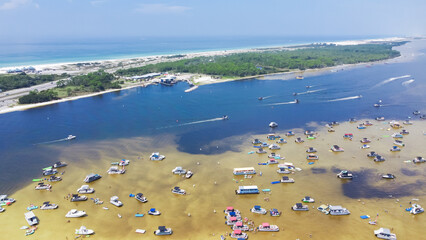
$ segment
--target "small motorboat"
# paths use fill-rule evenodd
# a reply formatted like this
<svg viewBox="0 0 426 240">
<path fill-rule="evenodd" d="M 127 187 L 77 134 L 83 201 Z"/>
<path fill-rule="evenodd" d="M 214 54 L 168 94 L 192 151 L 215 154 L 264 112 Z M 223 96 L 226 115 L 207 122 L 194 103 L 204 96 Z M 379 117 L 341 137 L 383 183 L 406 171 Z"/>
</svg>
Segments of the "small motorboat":
<svg viewBox="0 0 426 240">
<path fill-rule="evenodd" d="M 70 218 L 74 218 L 86 216 L 86 212 L 84 211 L 80 211 L 75 209 L 71 209 L 65 216 L 65 217 Z"/>
<path fill-rule="evenodd" d="M 42 206 L 39 208 L 42 210 L 50 210 L 57 209 L 58 207 L 58 205 L 57 204 L 53 204 L 48 201 L 46 202 L 44 202 Z"/>
<path fill-rule="evenodd" d="M 242 219 L 238 219 L 237 217 L 230 217 L 226 220 L 225 224 L 229 226 L 233 226 L 235 224 Z"/>
<path fill-rule="evenodd" d="M 374 161 L 377 162 L 382 162 L 386 160 L 385 158 L 380 155 L 376 155 L 374 158 Z"/>
<path fill-rule="evenodd" d="M 29 225 L 31 226 L 39 224 L 39 220 L 38 219 L 35 215 L 34 212 L 30 211 L 26 213 L 24 213 L 24 215 L 26 220 Z"/>
<path fill-rule="evenodd" d="M 421 112 L 417 110 L 413 112 L 413 115 L 420 115 L 421 113 Z"/>
<path fill-rule="evenodd" d="M 35 187 L 36 190 L 50 190 L 52 186 L 49 184 L 45 184 L 42 182 L 40 183 L 38 183 Z"/>
<path fill-rule="evenodd" d="M 278 124 L 275 122 L 270 122 L 269 127 L 273 128 L 278 127 Z"/>
<path fill-rule="evenodd" d="M 375 152 L 373 151 L 371 151 L 371 152 L 367 154 L 367 157 L 373 158 L 379 155 Z"/>
<path fill-rule="evenodd" d="M 157 216 L 161 215 L 160 211 L 156 210 L 155 208 L 151 208 L 148 212 L 149 215 L 152 215 Z"/>
<path fill-rule="evenodd" d="M 222 116 L 222 120 L 229 120 L 229 117 L 227 115 L 223 115 L 225 116 Z"/>
<path fill-rule="evenodd" d="M 101 178 L 102 177 L 101 175 L 92 173 L 92 174 L 87 175 L 85 179 L 84 178 L 84 182 L 89 183 L 97 180 Z"/>
<path fill-rule="evenodd" d="M 330 149 L 334 152 L 344 152 L 344 149 L 340 147 L 337 145 L 332 145 L 334 146 Z"/>
<path fill-rule="evenodd" d="M 259 225 L 258 230 L 260 232 L 277 232 L 279 231 L 279 227 L 276 225 L 271 225 L 268 223 L 261 223 L 263 224 Z"/>
<path fill-rule="evenodd" d="M 277 159 L 273 158 L 271 160 L 270 158 L 267 162 L 268 165 L 274 164 L 278 164 L 279 162 Z"/>
<path fill-rule="evenodd" d="M 335 129 L 332 127 L 330 127 L 326 130 L 329 132 L 335 132 Z"/>
<path fill-rule="evenodd" d="M 265 148 L 269 147 L 269 144 L 265 142 L 263 142 L 260 144 L 260 148 Z"/>
<path fill-rule="evenodd" d="M 276 209 L 270 209 L 270 211 L 269 211 L 271 216 L 275 217 L 279 217 L 282 213 L 283 212 L 280 212 Z"/>
<path fill-rule="evenodd" d="M 263 208 L 260 207 L 262 206 L 256 205 L 250 210 L 252 213 L 262 214 L 266 214 L 267 212 L 267 210 Z"/>
<path fill-rule="evenodd" d="M 239 214 L 240 214 L 240 211 L 231 206 L 228 206 L 223 212 L 227 214 L 231 212 L 235 212 Z"/>
<path fill-rule="evenodd" d="M 252 143 L 253 145 L 257 145 L 263 143 L 258 139 L 257 138 L 253 140 Z"/>
<path fill-rule="evenodd" d="M 159 152 L 155 152 L 150 155 L 150 160 L 156 161 L 160 161 L 165 159 L 165 156 L 164 155 L 160 155 Z"/>
<path fill-rule="evenodd" d="M 377 107 L 381 107 L 382 105 L 381 106 L 382 100 L 380 100 L 372 106 Z"/>
<path fill-rule="evenodd" d="M 250 227 L 248 225 L 244 225 L 242 221 L 240 221 L 236 222 L 232 227 L 232 230 L 238 230 L 245 231 L 249 231 Z"/>
<path fill-rule="evenodd" d="M 258 97 L 259 102 L 260 101 L 264 99 L 263 97 Z"/>
<path fill-rule="evenodd" d="M 421 114 L 420 119 L 425 120 L 426 119 L 426 115 L 424 115 L 426 114 L 422 115 Z"/>
<path fill-rule="evenodd" d="M 343 170 L 338 174 L 337 173 L 337 177 L 341 179 L 353 179 L 353 174 L 348 172 L 349 171 Z"/>
<path fill-rule="evenodd" d="M 314 153 L 318 151 L 315 149 L 316 148 L 310 147 L 305 151 L 308 153 Z"/>
<path fill-rule="evenodd" d="M 309 211 L 309 207 L 308 205 L 304 205 L 301 203 L 296 203 L 292 208 L 292 210 L 297 211 Z"/>
<path fill-rule="evenodd" d="M 158 236 L 165 235 L 172 235 L 173 232 L 171 228 L 167 228 L 164 226 L 159 226 L 157 231 L 156 229 L 154 232 L 154 234 Z"/>
<path fill-rule="evenodd" d="M 0 195 L 0 206 L 9 205 L 10 205 L 15 202 L 15 199 L 11 198 L 8 198 L 7 195 Z"/>
<path fill-rule="evenodd" d="M 304 135 L 311 135 L 315 134 L 315 132 L 311 130 L 305 130 L 304 133 Z"/>
<path fill-rule="evenodd" d="M 422 163 L 426 162 L 426 159 L 420 156 L 415 157 L 412 161 L 414 162 L 412 163 Z"/>
<path fill-rule="evenodd" d="M 51 175 L 49 179 L 46 181 L 53 182 L 57 182 L 62 180 L 63 179 L 59 176 Z"/>
<path fill-rule="evenodd" d="M 294 183 L 295 182 L 293 178 L 289 178 L 288 176 L 283 176 L 281 180 L 279 181 L 282 183 Z"/>
<path fill-rule="evenodd" d="M 277 171 L 278 173 L 283 174 L 289 174 L 291 173 L 290 168 L 291 167 L 284 164 L 279 164 L 278 167 L 279 169 Z"/>
<path fill-rule="evenodd" d="M 76 138 L 76 136 L 72 135 L 68 135 L 66 139 L 67 140 L 72 140 Z"/>
<path fill-rule="evenodd" d="M 139 193 L 135 195 L 135 199 L 143 203 L 146 203 L 148 201 L 146 197 L 143 197 L 145 196 L 141 193 Z"/>
<path fill-rule="evenodd" d="M 281 157 L 280 154 L 279 154 L 272 152 L 268 155 L 268 158 L 281 159 L 285 159 L 285 157 Z"/>
<path fill-rule="evenodd" d="M 59 168 L 67 166 L 67 163 L 65 162 L 59 162 L 61 161 L 54 163 L 52 167 L 53 168 Z"/>
<path fill-rule="evenodd" d="M 309 134 L 308 136 L 307 134 L 307 139 L 311 140 L 316 139 L 316 136 L 313 134 Z"/>
<path fill-rule="evenodd" d="M 25 234 L 26 236 L 34 234 L 34 233 L 37 229 L 37 226 L 33 226 L 27 229 Z"/>
<path fill-rule="evenodd" d="M 296 134 L 292 131 L 288 131 L 288 132 L 284 134 L 287 136 L 293 136 Z"/>
<path fill-rule="evenodd" d="M 376 117 L 375 120 L 380 121 L 384 121 L 385 119 L 386 118 L 382 116 L 380 117 Z"/>
<path fill-rule="evenodd" d="M 387 173 L 389 174 L 384 174 L 383 173 L 382 178 L 387 179 L 395 179 L 396 178 L 395 175 L 391 174 Z"/>
<path fill-rule="evenodd" d="M 111 175 L 114 174 L 123 174 L 127 171 L 123 168 L 119 168 L 118 166 L 113 166 L 109 168 L 107 172 L 107 173 Z"/>
<path fill-rule="evenodd" d="M 84 235 L 89 235 L 94 234 L 94 231 L 90 229 L 87 229 L 85 226 L 81 226 L 80 229 L 76 229 L 75 234 Z"/>
<path fill-rule="evenodd" d="M 394 144 L 399 146 L 403 147 L 406 145 L 402 142 L 404 141 L 398 140 L 396 140 L 395 139 Z"/>
<path fill-rule="evenodd" d="M 78 190 L 77 188 L 77 192 L 80 194 L 91 194 L 95 192 L 94 188 L 90 188 L 89 185 L 82 185 Z"/>
<path fill-rule="evenodd" d="M 183 167 L 177 166 L 179 167 L 175 167 L 172 171 L 172 173 L 177 175 L 186 174 L 187 170 L 186 172 L 186 169 L 181 168 Z"/>
<path fill-rule="evenodd" d="M 172 193 L 181 195 L 185 195 L 186 193 L 187 192 L 179 187 L 175 186 L 171 191 Z"/>
<path fill-rule="evenodd" d="M 380 239 L 392 240 L 396 240 L 397 238 L 395 234 L 391 233 L 389 229 L 387 228 L 381 228 L 379 229 L 374 231 L 375 236 Z"/>
<path fill-rule="evenodd" d="M 370 145 L 366 144 L 363 145 L 359 148 L 363 149 L 367 149 L 370 148 Z"/>
<path fill-rule="evenodd" d="M 363 124 L 359 124 L 357 127 L 357 129 L 366 129 L 366 126 Z"/>
<path fill-rule="evenodd" d="M 352 140 L 353 138 L 353 134 L 351 133 L 348 133 L 344 134 L 343 138 L 346 139 Z"/>
<path fill-rule="evenodd" d="M 399 133 L 393 133 L 391 136 L 394 138 L 403 138 L 403 135 Z"/>
<path fill-rule="evenodd" d="M 372 126 L 373 125 L 370 121 L 366 120 L 363 124 L 366 126 Z"/>
<path fill-rule="evenodd" d="M 293 96 L 297 96 L 298 94 L 295 92 L 292 93 Z"/>
<path fill-rule="evenodd" d="M 405 125 L 412 125 L 413 124 L 410 120 L 406 120 L 402 123 Z"/>
<path fill-rule="evenodd" d="M 262 148 L 258 148 L 260 149 L 256 150 L 256 153 L 260 154 L 264 154 L 268 152 L 266 151 Z"/>
<path fill-rule="evenodd" d="M 278 145 L 276 144 L 271 144 L 271 146 L 270 144 L 268 148 L 271 150 L 278 150 L 282 148 Z"/>
<path fill-rule="evenodd" d="M 245 233 L 240 230 L 234 230 L 230 235 L 231 238 L 240 239 L 247 239 L 248 237 L 247 233 Z"/>
<path fill-rule="evenodd" d="M 318 160 L 319 159 L 318 155 L 312 154 L 308 154 L 306 158 L 308 160 Z"/>
<path fill-rule="evenodd" d="M 297 143 L 303 143 L 304 141 L 302 138 L 298 137 L 295 139 L 296 144 Z"/>
<path fill-rule="evenodd" d="M 43 176 L 53 175 L 58 173 L 57 169 L 51 168 L 52 169 L 47 169 L 43 171 Z"/>
<path fill-rule="evenodd" d="M 313 203 L 316 201 L 314 199 L 308 196 L 305 196 L 301 201 L 305 203 Z"/>
<path fill-rule="evenodd" d="M 72 194 L 72 196 L 70 200 L 71 202 L 86 201 L 88 198 L 85 196 L 84 195 L 80 196 L 77 194 Z"/>
<path fill-rule="evenodd" d="M 117 164 L 120 166 L 125 166 L 129 165 L 130 161 L 131 160 L 124 159 L 120 160 L 121 161 Z"/>
<path fill-rule="evenodd" d="M 398 147 L 398 146 L 394 146 L 389 150 L 392 152 L 397 152 L 402 150 Z"/>
<path fill-rule="evenodd" d="M 328 211 L 330 215 L 338 216 L 341 215 L 349 215 L 350 213 L 350 211 L 345 208 L 341 207 L 343 206 L 333 205 L 328 205 Z"/>
<path fill-rule="evenodd" d="M 0 206 L 0 213 L 5 211 L 5 209 Z"/>
<path fill-rule="evenodd" d="M 354 118 L 350 118 L 349 121 L 350 123 L 354 123 L 358 121 Z"/>
<path fill-rule="evenodd" d="M 188 179 L 192 177 L 193 176 L 193 172 L 190 170 L 188 170 L 185 175 L 185 178 Z"/>
<path fill-rule="evenodd" d="M 424 211 L 424 209 L 418 204 L 413 204 L 411 209 L 410 212 L 411 214 L 415 215 L 421 213 L 425 212 Z"/>
<path fill-rule="evenodd" d="M 407 135 L 410 133 L 406 130 L 404 129 L 399 133 L 403 135 Z"/>
<path fill-rule="evenodd" d="M 297 77 L 296 75 L 296 79 L 301 80 L 305 79 L 304 78 L 302 75 L 298 75 Z"/>
<path fill-rule="evenodd" d="M 285 139 L 281 138 L 277 141 L 275 142 L 278 144 L 286 144 L 287 142 Z"/>
<path fill-rule="evenodd" d="M 371 140 L 367 138 L 364 138 L 359 141 L 362 143 L 371 143 Z"/>
<path fill-rule="evenodd" d="M 112 196 L 110 199 L 110 203 L 115 206 L 119 207 L 123 206 L 123 203 L 119 200 L 118 196 Z"/>
</svg>

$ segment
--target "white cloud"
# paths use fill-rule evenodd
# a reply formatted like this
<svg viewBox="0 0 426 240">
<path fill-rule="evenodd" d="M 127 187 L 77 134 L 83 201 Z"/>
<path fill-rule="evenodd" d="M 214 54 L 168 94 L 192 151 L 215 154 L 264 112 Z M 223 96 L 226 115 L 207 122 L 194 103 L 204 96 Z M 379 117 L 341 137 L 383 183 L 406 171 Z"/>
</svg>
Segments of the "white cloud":
<svg viewBox="0 0 426 240">
<path fill-rule="evenodd" d="M 31 0 L 10 0 L 5 2 L 0 5 L 0 10 L 9 10 L 17 8 L 21 6 L 27 5 L 31 3 L 33 1 Z"/>
<path fill-rule="evenodd" d="M 184 6 L 175 5 L 159 4 L 140 4 L 138 8 L 135 9 L 137 12 L 149 14 L 153 14 L 172 13 L 182 13 L 191 9 L 191 8 Z"/>
</svg>

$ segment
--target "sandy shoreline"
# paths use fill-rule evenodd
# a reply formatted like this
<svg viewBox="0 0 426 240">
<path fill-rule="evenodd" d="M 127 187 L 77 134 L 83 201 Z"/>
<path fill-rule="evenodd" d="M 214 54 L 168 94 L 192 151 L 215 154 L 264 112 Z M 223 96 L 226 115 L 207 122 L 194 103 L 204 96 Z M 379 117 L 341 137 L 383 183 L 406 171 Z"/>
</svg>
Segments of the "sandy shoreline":
<svg viewBox="0 0 426 240">
<path fill-rule="evenodd" d="M 208 75 L 190 74 L 183 75 L 180 79 L 185 81 L 191 77 L 198 76 L 193 82 L 197 85 L 203 85 L 233 81 L 258 78 L 258 79 L 273 80 L 274 76 L 278 76 L 280 80 L 287 80 L 292 79 L 301 74 L 306 77 L 335 72 L 346 69 L 377 64 L 382 64 L 389 61 L 396 62 L 400 61 L 407 56 L 403 56 L 401 51 L 401 56 L 397 58 L 378 61 L 374 62 L 353 64 L 347 64 L 318 69 L 308 69 L 303 71 L 297 70 L 286 72 L 261 75 L 229 79 L 216 79 Z M 156 83 L 157 79 L 152 81 L 132 84 L 120 89 L 113 89 L 79 96 L 69 97 L 57 100 L 46 102 L 33 104 L 5 106 L 0 107 L 0 114 L 40 107 L 63 102 L 76 100 L 112 92 L 138 87 Z M 141 61 L 145 64 L 149 64 L 166 61 L 173 61 L 178 59 L 167 59 L 170 55 L 160 55 L 156 56 L 150 56 L 138 58 L 83 62 L 79 63 L 91 63 L 98 62 L 102 66 L 110 66 L 109 70 L 115 69 L 114 65 L 119 65 L 124 62 Z M 296 46 L 276 46 L 278 47 L 261 48 L 243 49 L 223 51 L 214 51 L 184 54 L 185 57 L 179 59 L 193 58 L 203 56 L 212 56 L 225 55 L 235 53 L 250 52 L 273 48 L 282 49 Z M 404 38 L 392 37 L 394 38 L 360 40 L 356 41 L 328 42 L 326 44 L 347 45 L 353 45 L 382 42 L 389 42 L 407 40 L 409 38 Z M 67 68 L 76 64 L 76 62 L 72 63 L 64 63 L 41 65 L 36 65 L 35 69 L 49 69 L 50 73 L 55 73 L 60 74 L 62 70 Z M 71 72 L 77 73 L 81 74 L 98 70 L 100 66 L 91 66 L 90 68 Z M 12 68 L 0 68 L 0 72 L 5 71 Z M 135 67 L 134 65 L 130 64 L 130 67 Z"/>
<path fill-rule="evenodd" d="M 174 136 L 158 136 L 154 139 L 141 137 L 118 139 L 79 144 L 77 139 L 74 144 L 66 146 L 45 146 L 61 150 L 60 160 L 70 163 L 64 170 L 63 181 L 54 184 L 51 192 L 36 191 L 32 183 L 10 195 L 18 200 L 0 215 L 1 220 L 0 231 L 13 239 L 23 239 L 26 231 L 18 229 L 26 224 L 23 215 L 28 204 L 41 205 L 43 201 L 50 201 L 61 206 L 56 210 L 33 210 L 40 220 L 39 228 L 32 237 L 40 239 L 71 239 L 75 237 L 74 230 L 83 224 L 96 232 L 93 239 L 157 239 L 151 232 L 160 225 L 171 227 L 175 233 L 169 239 L 219 239 L 221 235 L 231 232 L 225 224 L 222 210 L 228 206 L 234 206 L 257 225 L 266 222 L 279 225 L 280 233 L 259 233 L 249 232 L 250 239 L 342 239 L 349 240 L 374 238 L 373 231 L 381 227 L 392 228 L 400 239 L 414 239 L 425 234 L 423 214 L 414 216 L 405 211 L 414 197 L 420 200 L 415 202 L 425 206 L 425 194 L 424 187 L 425 165 L 403 162 L 426 154 L 424 147 L 426 137 L 422 133 L 426 127 L 426 121 L 414 121 L 414 125 L 403 125 L 411 133 L 403 138 L 406 145 L 401 152 L 389 152 L 393 140 L 389 135 L 400 130 L 390 128 L 388 123 L 370 120 L 374 125 L 362 130 L 356 129 L 357 124 L 345 122 L 335 127 L 336 132 L 330 133 L 319 122 L 316 140 L 307 140 L 302 129 L 294 129 L 296 136 L 286 138 L 289 143 L 281 145 L 281 150 L 273 151 L 287 157 L 280 162 L 291 162 L 303 170 L 289 175 L 297 181 L 293 184 L 270 184 L 284 175 L 276 173 L 277 165 L 262 166 L 256 163 L 268 161 L 267 154 L 246 154 L 254 149 L 251 143 L 254 137 L 266 141 L 265 134 L 236 136 L 220 141 L 224 144 L 236 143 L 236 139 L 243 139 L 234 151 L 216 155 L 188 154 L 177 151 Z M 90 184 L 97 192 L 85 195 L 89 197 L 97 197 L 105 201 L 103 205 L 96 205 L 91 201 L 73 203 L 63 197 L 73 192 L 83 184 L 83 177 L 91 172 L 100 173 L 104 178 Z M 332 204 L 341 205 L 352 212 L 349 216 L 327 216 L 315 209 L 322 204 Z M 269 188 L 272 192 L 249 196 L 238 196 L 233 193 L 239 185 L 258 185 L 260 189 Z M 109 175 L 105 173 L 112 163 L 122 158 L 132 160 L 124 175 Z M 312 196 L 317 202 L 310 204 L 309 212 L 294 212 L 289 208 L 305 196 Z M 283 213 L 281 217 L 253 214 L 249 210 L 254 205 L 260 205 L 267 209 L 276 208 Z M 261 173 L 249 178 L 232 175 L 232 168 L 251 166 Z M 194 171 L 194 176 L 189 180 L 173 175 L 170 170 L 177 166 Z M 79 219 L 71 219 L 69 223 L 63 215 L 72 208 L 86 211 L 89 216 Z M 356 178 L 351 182 L 336 178 L 336 172 L 340 169 L 346 169 L 356 173 Z M 307 147 L 315 147 L 320 158 L 312 165 L 307 164 L 306 151 Z M 379 152 L 386 158 L 385 162 L 377 163 L 365 156 L 370 150 Z M 134 213 L 145 213 L 153 207 L 161 211 L 162 215 L 157 217 L 145 215 L 141 218 L 135 218 Z M 167 157 L 164 161 L 156 162 L 147 159 L 152 151 L 159 151 Z M 379 225 L 373 226 L 358 217 L 366 214 L 374 218 L 379 213 Z M 143 204 L 127 196 L 142 191 L 149 201 Z M 179 186 L 188 192 L 188 196 L 175 196 L 169 192 L 173 186 Z M 125 205 L 120 208 L 114 207 L 107 201 L 116 194 Z M 398 178 L 392 182 L 380 179 L 381 173 L 394 173 Z M 360 149 L 362 136 L 371 139 L 371 149 Z M 343 147 L 346 152 L 334 153 L 329 150 L 333 143 Z M 343 133 L 354 133 L 354 141 L 342 139 Z M 147 233 L 141 236 L 134 232 L 136 228 L 146 229 Z M 294 143 L 295 137 L 302 137 L 306 141 L 301 144 Z M 287 129 L 279 128 L 275 132 L 283 136 Z M 323 230 L 333 227 L 333 233 Z M 118 212 L 123 218 L 117 217 Z"/>
</svg>

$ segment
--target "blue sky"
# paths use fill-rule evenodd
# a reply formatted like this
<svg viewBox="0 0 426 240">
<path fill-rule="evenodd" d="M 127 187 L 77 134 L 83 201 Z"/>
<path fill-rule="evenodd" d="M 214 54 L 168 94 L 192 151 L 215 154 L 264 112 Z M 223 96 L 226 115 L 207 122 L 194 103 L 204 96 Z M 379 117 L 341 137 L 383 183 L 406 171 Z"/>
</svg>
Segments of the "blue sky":
<svg viewBox="0 0 426 240">
<path fill-rule="evenodd" d="M 26 41 L 50 39 L 73 38 L 78 39 L 97 38 L 160 36 L 295 36 L 308 35 L 315 36 L 322 35 L 327 36 L 348 35 L 352 36 L 381 35 L 397 36 L 412 35 L 426 35 L 426 0 L 265 0 L 261 1 L 247 0 L 149 0 L 7 0 L 0 0 L 0 41 Z"/>
</svg>

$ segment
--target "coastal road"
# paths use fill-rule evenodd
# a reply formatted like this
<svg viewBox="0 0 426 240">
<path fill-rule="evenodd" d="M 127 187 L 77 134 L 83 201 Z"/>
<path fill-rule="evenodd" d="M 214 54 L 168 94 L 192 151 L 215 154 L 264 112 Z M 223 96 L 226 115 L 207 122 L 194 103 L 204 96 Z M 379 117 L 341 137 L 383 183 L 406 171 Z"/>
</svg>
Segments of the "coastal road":
<svg viewBox="0 0 426 240">
<path fill-rule="evenodd" d="M 7 107 L 7 106 L 16 104 L 19 98 L 25 95 L 28 95 L 30 91 L 32 91 L 36 90 L 41 91 L 51 89 L 56 87 L 57 86 L 57 82 L 61 80 L 67 81 L 69 79 L 61 79 L 54 81 L 50 82 L 32 86 L 31 87 L 16 89 L 0 93 L 0 108 L 2 108 Z"/>
</svg>

